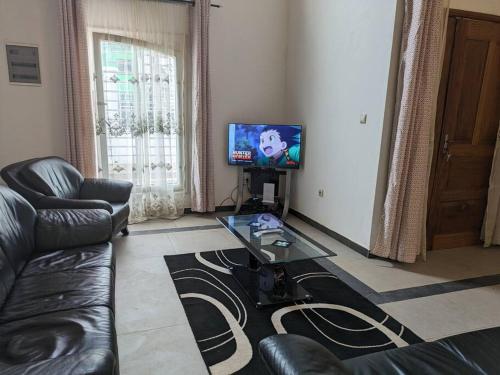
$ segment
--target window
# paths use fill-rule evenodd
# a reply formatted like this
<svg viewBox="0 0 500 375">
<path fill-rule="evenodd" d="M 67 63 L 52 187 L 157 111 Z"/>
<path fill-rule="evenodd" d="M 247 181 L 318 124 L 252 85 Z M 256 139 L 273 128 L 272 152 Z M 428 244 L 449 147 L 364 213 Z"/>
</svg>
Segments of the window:
<svg viewBox="0 0 500 375">
<path fill-rule="evenodd" d="M 97 116 L 96 123 L 98 149 L 99 171 L 102 176 L 109 178 L 130 180 L 137 186 L 155 187 L 167 184 L 180 185 L 182 180 L 182 151 L 181 132 L 182 111 L 179 79 L 180 73 L 176 55 L 160 52 L 151 46 L 131 39 L 118 37 L 105 37 L 96 33 L 94 40 L 94 58 L 96 66 L 95 84 Z"/>
</svg>

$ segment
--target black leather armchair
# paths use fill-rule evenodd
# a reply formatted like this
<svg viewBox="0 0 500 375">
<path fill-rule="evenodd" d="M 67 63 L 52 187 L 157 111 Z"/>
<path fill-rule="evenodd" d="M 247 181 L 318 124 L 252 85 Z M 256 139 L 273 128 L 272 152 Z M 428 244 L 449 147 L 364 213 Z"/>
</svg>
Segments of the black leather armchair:
<svg viewBox="0 0 500 375">
<path fill-rule="evenodd" d="M 48 157 L 27 160 L 4 167 L 0 174 L 8 186 L 20 194 L 36 208 L 95 209 L 103 209 L 111 213 L 113 226 L 113 235 L 121 231 L 124 235 L 128 235 L 128 218 L 130 210 L 128 202 L 133 184 L 127 181 L 85 178 L 69 163 L 58 157 Z"/>
<path fill-rule="evenodd" d="M 500 327 L 451 336 L 437 341 L 417 344 L 401 348 L 386 350 L 341 361 L 332 353 L 320 344 L 306 337 L 289 334 L 270 336 L 259 343 L 260 354 L 270 373 L 277 375 L 297 375 L 301 374 L 316 375 L 366 375 L 447 374 L 500 374 Z"/>
<path fill-rule="evenodd" d="M 101 209 L 68 210 L 62 209 L 35 210 L 23 197 L 6 187 L 0 185 L 0 375 L 13 374 L 88 374 L 111 375 L 118 374 L 118 355 L 114 322 L 114 258 L 110 241 L 112 234 L 112 221 L 110 213 Z"/>
</svg>

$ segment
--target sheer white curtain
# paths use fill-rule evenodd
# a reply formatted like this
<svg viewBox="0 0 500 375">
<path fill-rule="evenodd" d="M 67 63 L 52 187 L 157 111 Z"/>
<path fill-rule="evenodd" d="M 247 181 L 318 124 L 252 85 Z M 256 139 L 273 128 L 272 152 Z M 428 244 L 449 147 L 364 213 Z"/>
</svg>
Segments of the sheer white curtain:
<svg viewBox="0 0 500 375">
<path fill-rule="evenodd" d="M 131 210 L 129 221 L 133 223 L 153 218 L 174 218 L 182 215 L 184 209 L 185 189 L 185 154 L 184 141 L 186 92 L 184 79 L 188 58 L 186 45 L 188 38 L 189 23 L 187 7 L 158 1 L 128 0 L 85 0 L 89 32 L 88 37 L 91 65 L 94 69 L 93 79 L 94 85 L 93 92 L 99 175 L 103 177 L 128 180 L 134 183 L 130 202 Z"/>
</svg>

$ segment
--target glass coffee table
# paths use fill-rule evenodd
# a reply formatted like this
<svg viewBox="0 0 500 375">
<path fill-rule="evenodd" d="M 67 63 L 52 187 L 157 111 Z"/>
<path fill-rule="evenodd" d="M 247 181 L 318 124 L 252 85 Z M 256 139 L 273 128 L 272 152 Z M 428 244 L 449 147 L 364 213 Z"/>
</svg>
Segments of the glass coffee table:
<svg viewBox="0 0 500 375">
<path fill-rule="evenodd" d="M 231 273 L 258 308 L 266 306 L 304 300 L 312 300 L 313 296 L 291 278 L 287 270 L 287 264 L 294 262 L 318 258 L 334 256 L 334 253 L 320 245 L 316 245 L 272 214 L 255 214 L 218 217 L 219 222 L 241 241 L 249 255 L 247 264 L 232 266 Z"/>
</svg>

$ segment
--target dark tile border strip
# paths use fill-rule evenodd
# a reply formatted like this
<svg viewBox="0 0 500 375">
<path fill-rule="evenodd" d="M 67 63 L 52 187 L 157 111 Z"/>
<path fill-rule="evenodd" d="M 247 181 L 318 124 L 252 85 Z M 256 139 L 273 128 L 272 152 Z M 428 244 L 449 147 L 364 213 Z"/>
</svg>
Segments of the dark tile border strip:
<svg viewBox="0 0 500 375">
<path fill-rule="evenodd" d="M 352 275 L 328 259 L 317 259 L 316 262 L 330 272 L 336 276 L 350 287 L 369 300 L 373 303 L 378 304 L 373 300 L 373 296 L 378 295 L 378 292 L 377 292 L 357 278 Z"/>
<path fill-rule="evenodd" d="M 315 261 L 317 262 L 329 271 L 337 276 L 353 289 L 375 304 L 381 304 L 401 301 L 459 291 L 500 284 L 500 274 L 484 276 L 421 286 L 383 292 L 377 292 L 343 269 L 327 259 L 320 259 Z M 341 235 L 333 231 L 294 209 L 290 209 L 291 213 L 303 221 L 320 231 L 339 241 L 350 248 L 367 257 L 371 257 L 369 250 Z"/>
<path fill-rule="evenodd" d="M 146 235 L 154 234 L 169 233 L 184 232 L 200 230 L 206 230 L 223 228 L 222 224 L 215 224 L 211 225 L 194 226 L 186 227 L 166 228 L 162 229 L 146 230 L 130 231 L 129 236 L 133 236 Z"/>
<path fill-rule="evenodd" d="M 447 293 L 472 289 L 500 284 L 500 274 L 493 275 L 483 276 L 459 280 L 410 288 L 396 290 L 379 293 L 377 299 L 379 304 L 391 302 L 394 302 Z"/>
<path fill-rule="evenodd" d="M 358 244 L 352 241 L 338 233 L 328 228 L 317 222 L 305 215 L 293 209 L 290 209 L 290 213 L 302 220 L 316 229 L 326 234 L 352 249 L 364 256 L 370 257 L 370 253 L 369 250 Z"/>
<path fill-rule="evenodd" d="M 315 240 L 301 231 L 289 224 L 285 222 L 284 225 L 292 230 L 319 248 L 327 253 L 328 253 L 332 254 L 328 256 L 338 256 L 335 252 L 330 249 L 329 249 Z"/>
<path fill-rule="evenodd" d="M 350 274 L 340 267 L 327 259 L 319 259 L 315 261 L 333 274 L 337 276 L 350 287 L 376 305 L 402 301 L 442 294 L 488 286 L 496 285 L 500 285 L 500 274 L 484 276 L 433 284 L 382 292 L 378 292 L 373 289 L 355 277 Z"/>
<path fill-rule="evenodd" d="M 130 231 L 129 236 L 148 235 L 154 234 L 171 233 L 192 231 L 201 230 L 206 230 L 224 228 L 223 224 L 215 224 L 211 225 L 195 226 L 185 227 L 165 228 L 161 229 L 145 230 Z M 319 248 L 331 254 L 330 256 L 336 256 L 337 254 L 315 240 L 289 224 L 285 223 L 286 226 L 290 228 L 294 231 Z"/>
<path fill-rule="evenodd" d="M 436 295 L 494 285 L 500 285 L 500 274 L 490 275 L 421 286 L 401 289 L 383 292 L 377 292 L 373 289 L 328 259 L 322 258 L 314 260 L 327 270 L 338 277 L 350 287 L 376 305 L 407 300 Z M 206 230 L 224 228 L 222 224 L 213 224 L 215 225 L 193 226 L 189 227 L 169 228 L 153 230 L 131 231 L 130 236 L 166 233 L 185 232 L 199 230 Z M 335 239 L 363 255 L 368 256 L 368 250 L 358 245 L 347 239 L 346 240 L 363 249 L 366 253 L 361 252 L 339 239 L 334 235 L 330 234 L 330 230 L 294 210 L 290 210 L 294 215 L 305 222 Z M 286 224 L 299 234 L 320 248 L 324 248 L 324 246 L 289 224 Z M 312 222 L 326 229 L 325 231 L 310 223 Z M 346 238 L 338 234 L 339 237 Z M 232 211 L 230 210 L 221 210 L 224 211 Z"/>
</svg>

